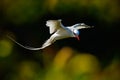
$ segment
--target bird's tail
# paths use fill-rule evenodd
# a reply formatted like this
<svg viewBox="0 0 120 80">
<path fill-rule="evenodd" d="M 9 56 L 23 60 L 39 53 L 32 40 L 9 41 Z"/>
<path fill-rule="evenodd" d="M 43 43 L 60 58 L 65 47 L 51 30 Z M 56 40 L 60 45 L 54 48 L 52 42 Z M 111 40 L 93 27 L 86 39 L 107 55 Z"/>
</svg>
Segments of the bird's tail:
<svg viewBox="0 0 120 80">
<path fill-rule="evenodd" d="M 31 50 L 37 50 L 44 49 L 42 47 L 38 48 L 28 47 L 30 46 L 25 46 L 19 43 L 14 39 L 11 37 L 7 35 L 7 37 L 18 45 L 26 49 Z"/>
</svg>

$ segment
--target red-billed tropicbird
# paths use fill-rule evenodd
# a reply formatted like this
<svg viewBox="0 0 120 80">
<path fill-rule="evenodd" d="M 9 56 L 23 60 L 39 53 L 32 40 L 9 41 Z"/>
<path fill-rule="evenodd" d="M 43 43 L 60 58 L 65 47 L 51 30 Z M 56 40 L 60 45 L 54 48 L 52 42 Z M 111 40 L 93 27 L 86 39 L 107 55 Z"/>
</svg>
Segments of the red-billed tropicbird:
<svg viewBox="0 0 120 80">
<path fill-rule="evenodd" d="M 79 23 L 68 27 L 63 26 L 61 22 L 61 20 L 49 20 L 47 21 L 46 22 L 46 26 L 50 28 L 49 29 L 50 34 L 53 34 L 51 36 L 41 47 L 37 48 L 30 47 L 26 46 L 24 46 L 16 41 L 12 38 L 9 36 L 7 37 L 9 38 L 17 44 L 22 47 L 29 50 L 38 50 L 43 49 L 49 46 L 55 42 L 57 40 L 64 39 L 65 38 L 74 37 L 78 39 L 79 41 L 79 29 L 89 28 L 93 28 L 83 23 Z"/>
</svg>

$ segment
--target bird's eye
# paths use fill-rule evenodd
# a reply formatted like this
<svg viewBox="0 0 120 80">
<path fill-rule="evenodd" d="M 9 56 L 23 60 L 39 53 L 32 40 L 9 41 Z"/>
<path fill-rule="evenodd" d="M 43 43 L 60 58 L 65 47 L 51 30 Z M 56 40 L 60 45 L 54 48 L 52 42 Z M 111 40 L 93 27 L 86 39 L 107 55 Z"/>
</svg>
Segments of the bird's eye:
<svg viewBox="0 0 120 80">
<path fill-rule="evenodd" d="M 74 32 L 77 36 L 78 35 L 80 34 L 79 30 L 74 30 Z"/>
</svg>

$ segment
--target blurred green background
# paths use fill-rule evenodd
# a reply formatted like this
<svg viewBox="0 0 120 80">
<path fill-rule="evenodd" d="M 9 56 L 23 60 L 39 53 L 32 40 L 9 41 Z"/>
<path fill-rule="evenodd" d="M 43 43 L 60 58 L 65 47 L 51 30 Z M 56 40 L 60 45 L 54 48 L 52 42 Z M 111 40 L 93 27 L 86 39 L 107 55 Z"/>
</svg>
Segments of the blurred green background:
<svg viewBox="0 0 120 80">
<path fill-rule="evenodd" d="M 120 55 L 120 41 L 119 37 L 120 31 L 120 0 L 15 0 L 0 0 L 0 80 L 120 80 L 120 59 L 119 61 Z M 50 37 L 49 30 L 45 25 L 48 19 L 62 19 L 62 23 L 66 26 L 70 26 L 77 23 L 84 23 L 91 26 L 95 27 L 92 29 L 81 30 L 80 36 L 81 40 L 79 41 L 68 39 L 58 41 L 51 46 L 43 50 L 37 51 L 31 51 L 24 49 L 17 45 L 6 37 L 6 35 L 13 37 L 17 41 L 22 44 L 27 46 L 40 47 L 44 42 L 46 40 Z"/>
</svg>

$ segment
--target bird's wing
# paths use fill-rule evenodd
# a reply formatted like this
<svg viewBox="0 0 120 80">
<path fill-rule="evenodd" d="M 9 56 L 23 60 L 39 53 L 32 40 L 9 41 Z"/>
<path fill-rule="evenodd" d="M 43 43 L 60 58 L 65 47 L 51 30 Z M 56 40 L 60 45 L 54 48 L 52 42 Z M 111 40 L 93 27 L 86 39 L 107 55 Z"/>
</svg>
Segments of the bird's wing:
<svg viewBox="0 0 120 80">
<path fill-rule="evenodd" d="M 93 26 L 89 26 L 83 23 L 78 23 L 80 24 L 76 24 L 72 26 L 74 29 L 82 29 L 89 28 L 93 28 Z"/>
<path fill-rule="evenodd" d="M 61 20 L 50 20 L 50 23 L 48 19 L 46 26 L 47 25 L 49 28 L 50 35 L 51 34 L 55 32 L 61 27 L 63 27 L 61 25 L 61 23 L 62 25 Z"/>
<path fill-rule="evenodd" d="M 72 31 L 74 28 L 75 27 L 69 26 L 65 27 L 69 29 Z"/>
<path fill-rule="evenodd" d="M 51 34 L 55 32 L 57 28 L 54 26 L 55 27 L 51 26 L 49 28 L 49 33 Z"/>
</svg>

